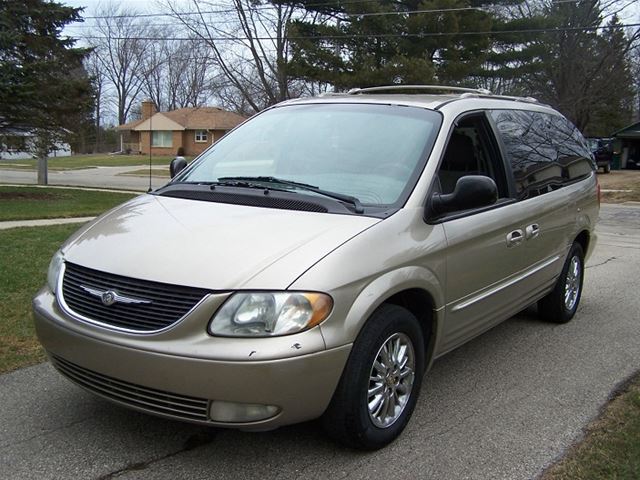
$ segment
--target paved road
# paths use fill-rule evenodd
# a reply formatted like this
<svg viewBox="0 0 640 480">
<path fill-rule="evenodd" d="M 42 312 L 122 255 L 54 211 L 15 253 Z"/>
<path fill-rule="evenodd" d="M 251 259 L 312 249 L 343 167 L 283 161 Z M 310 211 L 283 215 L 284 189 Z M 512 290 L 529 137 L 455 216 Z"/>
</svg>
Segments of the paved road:
<svg viewBox="0 0 640 480">
<path fill-rule="evenodd" d="M 599 228 L 600 242 L 588 265 L 585 290 L 578 316 L 568 325 L 544 324 L 528 311 L 506 322 L 436 362 L 425 383 L 412 422 L 399 440 L 382 451 L 364 454 L 338 448 L 325 439 L 314 422 L 259 434 L 204 428 L 158 419 L 122 409 L 89 395 L 55 373 L 48 363 L 0 376 L 0 467 L 3 478 L 172 479 L 234 479 L 257 478 L 282 479 L 363 479 L 374 478 L 477 479 L 526 479 L 534 477 L 581 436 L 582 429 L 599 411 L 617 385 L 640 368 L 640 330 L 637 279 L 640 263 L 640 207 L 603 206 Z"/>
<path fill-rule="evenodd" d="M 57 171 L 49 171 L 48 178 L 50 185 L 59 185 L 78 186 L 146 191 L 149 186 L 149 178 L 142 176 L 120 175 L 124 173 L 144 169 L 146 166 L 134 166 L 132 167 L 101 167 L 77 170 Z M 37 184 L 37 172 L 28 170 L 12 170 L 1 168 L 0 173 L 0 183 L 31 184 Z M 157 188 L 167 183 L 168 177 L 152 177 L 152 188 Z"/>
</svg>

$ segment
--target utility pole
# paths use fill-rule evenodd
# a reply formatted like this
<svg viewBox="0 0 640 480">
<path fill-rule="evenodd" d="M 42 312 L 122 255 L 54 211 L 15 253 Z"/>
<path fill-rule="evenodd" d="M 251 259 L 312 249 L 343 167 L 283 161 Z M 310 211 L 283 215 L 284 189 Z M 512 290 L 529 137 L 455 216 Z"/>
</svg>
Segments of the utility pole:
<svg viewBox="0 0 640 480">
<path fill-rule="evenodd" d="M 48 159 L 47 155 L 41 152 L 38 156 L 38 162 L 37 183 L 40 185 L 48 185 Z"/>
<path fill-rule="evenodd" d="M 34 136 L 34 142 L 33 146 L 38 160 L 37 183 L 40 185 L 48 185 L 48 154 L 53 141 L 50 133 L 43 129 L 37 129 L 33 132 Z"/>
</svg>

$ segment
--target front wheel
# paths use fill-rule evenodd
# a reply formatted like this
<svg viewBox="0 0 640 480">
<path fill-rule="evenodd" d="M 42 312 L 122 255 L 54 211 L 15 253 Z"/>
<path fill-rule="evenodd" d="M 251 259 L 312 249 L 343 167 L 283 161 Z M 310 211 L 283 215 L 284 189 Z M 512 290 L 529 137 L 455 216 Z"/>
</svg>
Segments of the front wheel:
<svg viewBox="0 0 640 480">
<path fill-rule="evenodd" d="M 568 323 L 573 317 L 578 307 L 582 292 L 584 271 L 584 253 L 580 244 L 574 243 L 571 248 L 559 277 L 553 291 L 543 298 L 538 303 L 538 309 L 540 316 L 546 320 L 558 323 Z"/>
<path fill-rule="evenodd" d="M 394 440 L 404 429 L 413 411 L 419 394 L 424 368 L 424 342 L 421 328 L 415 316 L 405 308 L 395 305 L 385 304 L 378 309 L 364 326 L 353 347 L 347 364 L 333 398 L 323 417 L 323 423 L 328 435 L 338 442 L 353 448 L 372 450 L 380 448 Z"/>
</svg>

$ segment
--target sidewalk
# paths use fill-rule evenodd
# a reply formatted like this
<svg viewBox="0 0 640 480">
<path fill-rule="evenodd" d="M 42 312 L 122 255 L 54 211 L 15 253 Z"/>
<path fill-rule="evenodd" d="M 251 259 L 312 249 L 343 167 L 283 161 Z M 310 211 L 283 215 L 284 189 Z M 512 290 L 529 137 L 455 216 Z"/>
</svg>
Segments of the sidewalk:
<svg viewBox="0 0 640 480">
<path fill-rule="evenodd" d="M 28 220 L 6 221 L 0 221 L 0 230 L 22 227 L 33 227 L 65 224 L 84 223 L 92 220 L 96 217 L 76 217 L 74 218 L 64 218 L 46 219 Z"/>
</svg>

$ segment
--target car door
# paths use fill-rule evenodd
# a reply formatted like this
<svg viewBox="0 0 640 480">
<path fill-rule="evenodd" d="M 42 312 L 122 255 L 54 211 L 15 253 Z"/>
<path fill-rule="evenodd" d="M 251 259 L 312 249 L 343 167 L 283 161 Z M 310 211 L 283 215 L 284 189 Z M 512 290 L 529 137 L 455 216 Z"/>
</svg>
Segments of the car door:
<svg viewBox="0 0 640 480">
<path fill-rule="evenodd" d="M 591 169 L 582 162 L 586 149 L 577 143 L 574 137 L 575 128 L 560 116 L 541 112 L 513 110 L 493 110 L 490 115 L 498 133 L 498 137 L 514 178 L 515 195 L 522 210 L 522 219 L 525 238 L 523 252 L 530 264 L 530 269 L 535 269 L 535 275 L 531 275 L 528 283 L 532 292 L 541 293 L 551 288 L 562 268 L 567 251 L 572 241 L 571 234 L 574 228 L 577 208 L 574 197 L 565 187 L 575 179 L 590 173 Z"/>
<path fill-rule="evenodd" d="M 442 352 L 450 350 L 512 315 L 531 301 L 529 270 L 531 266 L 530 261 L 524 253 L 526 234 L 522 208 L 514 197 L 510 174 L 502 158 L 499 146 L 489 121 L 483 113 L 476 113 L 457 120 L 439 168 L 437 178 L 440 193 L 447 194 L 454 190 L 458 178 L 468 175 L 482 175 L 492 178 L 498 188 L 499 197 L 496 203 L 487 207 L 458 212 L 452 212 L 437 219 L 443 226 L 447 241 L 445 293 L 446 297 L 445 318 L 441 347 Z"/>
</svg>

